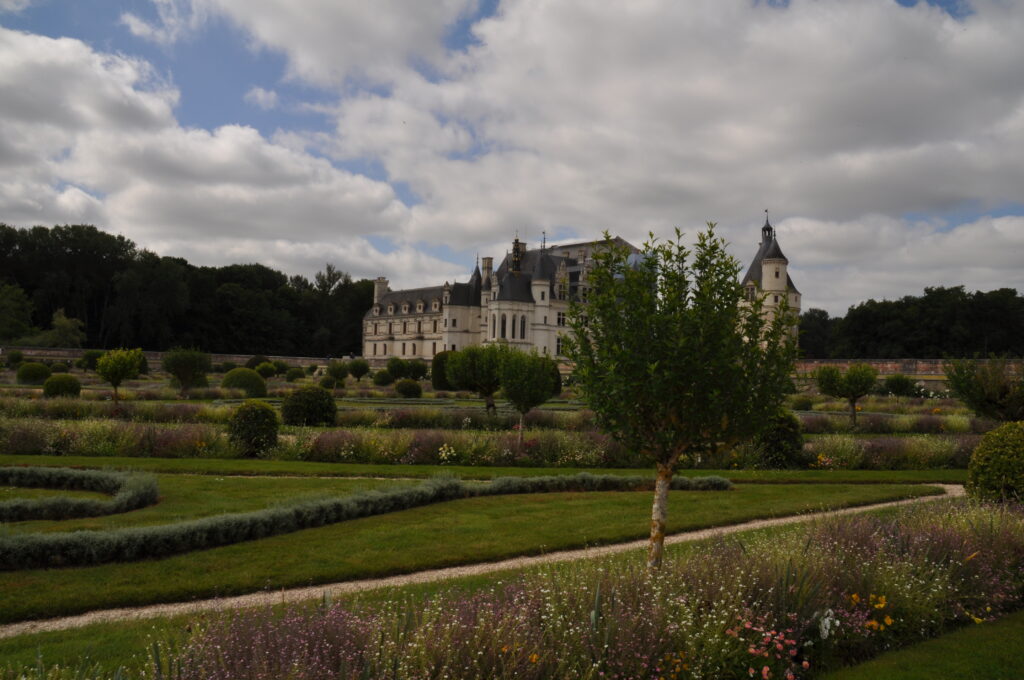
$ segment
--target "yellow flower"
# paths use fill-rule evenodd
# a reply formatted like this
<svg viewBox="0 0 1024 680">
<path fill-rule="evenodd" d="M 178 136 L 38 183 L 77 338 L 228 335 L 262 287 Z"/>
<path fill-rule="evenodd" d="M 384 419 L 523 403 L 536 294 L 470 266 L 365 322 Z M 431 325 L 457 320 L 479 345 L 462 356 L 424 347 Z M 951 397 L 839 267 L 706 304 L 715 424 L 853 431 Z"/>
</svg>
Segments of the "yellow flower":
<svg viewBox="0 0 1024 680">
<path fill-rule="evenodd" d="M 855 605 L 860 603 L 860 596 L 856 593 L 855 593 L 850 596 L 851 603 Z"/>
<path fill-rule="evenodd" d="M 882 595 L 878 597 L 877 602 L 873 605 L 877 609 L 881 609 L 887 606 L 886 596 Z"/>
<path fill-rule="evenodd" d="M 502 645 L 501 652 L 503 653 L 507 653 L 509 649 L 509 647 L 508 645 L 504 645 L 503 647 Z"/>
<path fill-rule="evenodd" d="M 530 663 L 537 663 L 539 656 L 539 655 L 535 653 L 530 655 L 529 659 Z"/>
<path fill-rule="evenodd" d="M 981 551 L 977 551 L 966 557 L 964 561 L 965 563 L 970 561 L 976 557 L 977 557 L 980 552 Z"/>
<path fill-rule="evenodd" d="M 888 615 L 884 617 L 884 623 L 889 626 L 891 626 L 894 622 L 892 618 Z"/>
</svg>

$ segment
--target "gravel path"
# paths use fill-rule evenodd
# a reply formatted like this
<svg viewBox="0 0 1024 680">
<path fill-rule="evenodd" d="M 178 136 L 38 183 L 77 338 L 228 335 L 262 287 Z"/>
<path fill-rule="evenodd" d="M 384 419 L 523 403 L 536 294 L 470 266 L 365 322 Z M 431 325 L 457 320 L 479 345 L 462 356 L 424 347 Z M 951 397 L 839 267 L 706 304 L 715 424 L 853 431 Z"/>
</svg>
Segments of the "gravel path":
<svg viewBox="0 0 1024 680">
<path fill-rule="evenodd" d="M 247 595 L 129 608 L 98 610 L 79 615 L 38 621 L 30 621 L 0 626 L 0 639 L 24 634 L 63 630 L 101 623 L 146 619 L 304 601 L 322 598 L 326 593 L 333 597 L 345 594 L 382 588 L 440 581 L 506 570 L 519 569 L 550 563 L 587 559 L 647 548 L 647 539 L 624 543 L 555 552 L 537 556 L 518 557 L 499 561 L 423 571 L 383 578 L 252 593 Z M 664 542 L 669 545 L 695 541 L 755 529 L 793 524 L 830 516 L 836 516 L 963 495 L 963 487 L 959 485 L 932 484 L 944 489 L 946 495 L 928 496 L 821 512 L 750 521 L 738 524 L 668 535 Z"/>
</svg>

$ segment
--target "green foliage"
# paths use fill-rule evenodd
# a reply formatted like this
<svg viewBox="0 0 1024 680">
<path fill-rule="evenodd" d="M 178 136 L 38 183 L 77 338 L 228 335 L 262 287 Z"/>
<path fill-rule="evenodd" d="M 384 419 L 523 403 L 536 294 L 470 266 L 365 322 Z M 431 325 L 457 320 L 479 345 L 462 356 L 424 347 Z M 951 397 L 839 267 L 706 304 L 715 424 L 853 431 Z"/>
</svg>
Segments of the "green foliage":
<svg viewBox="0 0 1024 680">
<path fill-rule="evenodd" d="M 38 385 L 43 384 L 51 375 L 51 370 L 45 364 L 38 362 L 24 362 L 19 365 L 16 374 L 17 384 Z"/>
<path fill-rule="evenodd" d="M 275 368 L 275 374 L 280 375 L 286 373 L 290 366 L 285 361 L 281 360 L 274 360 L 271 362 Z"/>
<path fill-rule="evenodd" d="M 272 363 L 268 361 L 267 362 L 263 362 L 257 365 L 254 370 L 264 379 L 269 379 L 277 374 L 277 367 Z"/>
<path fill-rule="evenodd" d="M 855 363 L 850 365 L 845 373 L 835 366 L 829 365 L 819 367 L 814 373 L 814 377 L 820 391 L 829 396 L 846 399 L 849 405 L 852 425 L 856 426 L 857 414 L 856 405 L 858 400 L 870 393 L 877 383 L 877 371 L 868 364 Z"/>
<path fill-rule="evenodd" d="M 199 385 L 206 380 L 206 374 L 212 369 L 209 355 L 197 349 L 191 348 L 174 348 L 164 354 L 162 361 L 163 369 L 177 380 L 182 394 L 186 393 L 190 389 Z"/>
<path fill-rule="evenodd" d="M 309 375 L 314 375 L 318 369 L 318 365 L 314 363 L 309 365 L 306 370 Z"/>
<path fill-rule="evenodd" d="M 95 371 L 99 360 L 105 352 L 102 350 L 90 349 L 83 352 L 81 357 L 76 362 L 76 366 L 85 370 L 90 370 Z"/>
<path fill-rule="evenodd" d="M 277 414 L 272 407 L 261 401 L 249 400 L 238 407 L 230 417 L 227 428 L 229 440 L 233 446 L 237 448 L 242 455 L 248 457 L 255 457 L 277 444 L 279 425 Z M 234 369 L 238 370 L 251 370 L 249 369 Z"/>
<path fill-rule="evenodd" d="M 6 340 L 23 336 L 30 332 L 32 324 L 32 316 L 33 306 L 25 292 L 18 286 L 7 284 L 0 284 L 0 340 Z"/>
<path fill-rule="evenodd" d="M 386 367 L 375 372 L 372 379 L 374 384 L 380 386 L 386 386 L 392 384 L 394 381 L 394 377 Z"/>
<path fill-rule="evenodd" d="M 1010 362 L 1005 358 L 991 356 L 988 360 L 971 359 L 951 360 L 945 364 L 946 382 L 952 393 L 980 416 L 1002 421 L 1017 421 L 1024 420 L 1024 367 L 1019 375 L 1014 375 Z"/>
<path fill-rule="evenodd" d="M 282 419 L 286 425 L 333 425 L 337 414 L 337 406 L 331 393 L 320 386 L 305 386 L 295 390 L 283 399 L 281 409 Z"/>
<path fill-rule="evenodd" d="M 157 481 L 153 476 L 104 471 L 46 467 L 0 467 L 0 486 L 94 491 L 114 496 L 108 500 L 86 499 L 63 497 L 40 499 L 18 499 L 0 503 L 0 522 L 12 522 L 32 520 L 58 520 L 123 513 L 156 503 L 158 499 Z"/>
<path fill-rule="evenodd" d="M 408 363 L 404 360 L 398 357 L 392 357 L 387 361 L 386 366 L 388 373 L 395 379 L 400 379 L 408 377 Z"/>
<path fill-rule="evenodd" d="M 350 374 L 355 378 L 357 382 L 361 381 L 361 378 L 367 374 L 370 370 L 369 363 L 363 359 L 354 359 L 349 361 L 347 366 Z"/>
<path fill-rule="evenodd" d="M 404 378 L 397 381 L 394 387 L 396 392 L 401 396 L 405 398 L 420 398 L 422 395 L 422 387 L 418 381 L 408 378 Z"/>
<path fill-rule="evenodd" d="M 54 312 L 51 322 L 51 328 L 46 345 L 55 347 L 78 348 L 84 342 L 86 335 L 83 329 L 84 324 L 81 320 L 67 317 L 62 307 Z"/>
<path fill-rule="evenodd" d="M 459 351 L 450 352 L 446 360 L 445 370 L 448 382 L 456 389 L 470 390 L 479 394 L 485 401 L 486 410 L 496 411 L 493 395 L 501 386 L 500 376 L 501 366 L 505 349 L 495 343 L 483 346 L 471 346 Z"/>
<path fill-rule="evenodd" d="M 119 400 L 118 388 L 123 381 L 137 377 L 144 357 L 141 349 L 116 349 L 108 351 L 99 358 L 96 365 L 96 373 L 113 387 L 115 401 Z"/>
<path fill-rule="evenodd" d="M 550 364 L 550 372 L 551 390 L 550 397 L 553 398 L 558 397 L 562 394 L 563 388 L 563 378 L 557 361 L 551 359 Z"/>
<path fill-rule="evenodd" d="M 407 367 L 407 377 L 414 380 L 422 380 L 427 376 L 428 370 L 428 365 L 425 361 L 417 359 L 406 361 Z"/>
<path fill-rule="evenodd" d="M 345 362 L 337 360 L 333 360 L 328 363 L 325 373 L 338 382 L 343 382 L 348 375 L 349 369 Z"/>
<path fill-rule="evenodd" d="M 515 349 L 510 349 L 503 353 L 499 377 L 504 397 L 523 416 L 533 408 L 542 404 L 552 396 L 552 365 L 557 372 L 557 364 L 550 359 L 533 353 L 529 354 Z"/>
<path fill-rule="evenodd" d="M 760 455 L 761 467 L 772 469 L 785 469 L 806 468 L 811 461 L 803 452 L 804 441 L 800 421 L 793 413 L 785 409 L 781 409 L 770 421 L 766 429 L 755 438 L 754 444 Z"/>
<path fill-rule="evenodd" d="M 7 354 L 7 360 L 8 366 L 14 369 L 24 361 L 24 353 L 20 350 L 10 350 Z"/>
<path fill-rule="evenodd" d="M 245 366 L 246 368 L 255 369 L 261 364 L 266 363 L 270 361 L 267 357 L 263 355 L 258 354 L 251 357 L 246 361 Z"/>
<path fill-rule="evenodd" d="M 79 380 L 70 374 L 64 373 L 59 373 L 47 378 L 43 384 L 43 395 L 48 398 L 55 397 L 78 397 L 81 391 L 81 384 Z"/>
<path fill-rule="evenodd" d="M 884 387 L 887 392 L 897 397 L 913 397 L 917 392 L 917 387 L 915 381 L 910 377 L 900 373 L 896 373 L 886 377 L 884 381 Z"/>
<path fill-rule="evenodd" d="M 55 362 L 50 365 L 51 371 L 53 373 L 69 373 L 69 367 L 67 363 L 63 362 Z"/>
<path fill-rule="evenodd" d="M 337 385 L 337 380 L 333 377 L 329 375 L 324 375 L 319 381 L 319 386 L 325 389 L 329 390 L 333 390 Z"/>
<path fill-rule="evenodd" d="M 238 366 L 234 362 L 226 361 L 221 364 L 220 368 L 220 372 L 225 374 L 236 368 Z"/>
<path fill-rule="evenodd" d="M 305 377 L 305 372 L 302 368 L 298 367 L 292 367 L 287 370 L 285 376 L 286 382 L 295 382 Z"/>
<path fill-rule="evenodd" d="M 240 367 L 231 370 L 225 375 L 221 382 L 222 387 L 228 389 L 239 389 L 245 391 L 247 397 L 252 398 L 266 397 L 267 393 L 266 383 L 263 377 L 253 369 Z"/>
<path fill-rule="evenodd" d="M 447 374 L 447 362 L 452 353 L 451 351 L 443 351 L 434 355 L 431 362 L 431 368 L 430 372 L 432 387 L 436 390 L 455 390 L 454 386 L 448 381 Z"/>
<path fill-rule="evenodd" d="M 972 455 L 968 468 L 967 492 L 972 496 L 981 500 L 1021 502 L 1024 498 L 1024 422 L 1009 422 L 985 434 Z"/>
</svg>

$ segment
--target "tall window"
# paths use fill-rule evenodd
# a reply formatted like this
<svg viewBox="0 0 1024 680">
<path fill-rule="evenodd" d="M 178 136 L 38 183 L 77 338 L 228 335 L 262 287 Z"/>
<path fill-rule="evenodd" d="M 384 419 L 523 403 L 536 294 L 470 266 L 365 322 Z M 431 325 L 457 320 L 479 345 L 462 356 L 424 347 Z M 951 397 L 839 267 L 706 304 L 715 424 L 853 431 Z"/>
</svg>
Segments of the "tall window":
<svg viewBox="0 0 1024 680">
<path fill-rule="evenodd" d="M 417 321 L 417 333 L 421 333 L 422 331 L 422 321 Z"/>
<path fill-rule="evenodd" d="M 501 314 L 500 337 L 502 338 L 506 338 L 506 314 Z"/>
<path fill-rule="evenodd" d="M 525 340 L 525 315 L 520 317 L 520 338 Z"/>
<path fill-rule="evenodd" d="M 403 322 L 402 326 L 403 330 L 402 329 L 403 334 L 406 333 L 407 333 L 407 322 Z"/>
<path fill-rule="evenodd" d="M 558 312 L 557 315 L 557 325 L 560 326 L 565 326 L 565 313 L 563 312 Z"/>
<path fill-rule="evenodd" d="M 432 342 L 432 350 L 431 354 L 434 355 L 437 353 L 436 350 L 436 342 Z"/>
<path fill-rule="evenodd" d="M 436 333 L 438 329 L 438 326 L 436 318 L 434 321 L 433 319 L 433 332 Z"/>
<path fill-rule="evenodd" d="M 496 337 L 496 315 L 492 313 L 492 320 L 491 335 L 492 339 Z"/>
<path fill-rule="evenodd" d="M 411 355 L 415 356 L 416 354 L 416 344 L 414 343 L 412 343 L 411 348 Z"/>
<path fill-rule="evenodd" d="M 452 318 L 452 324 L 451 324 L 453 328 L 457 327 L 457 318 Z"/>
<path fill-rule="evenodd" d="M 540 296 L 541 301 L 544 301 L 545 299 L 545 291 L 541 291 Z"/>
<path fill-rule="evenodd" d="M 560 335 L 556 339 L 556 355 L 561 356 L 562 352 L 562 339 Z"/>
<path fill-rule="evenodd" d="M 401 348 L 401 354 L 404 356 L 406 353 L 406 343 L 403 342 Z"/>
<path fill-rule="evenodd" d="M 514 339 L 516 338 L 516 329 L 517 323 L 516 325 L 517 317 L 513 313 L 511 320 L 511 338 Z"/>
</svg>

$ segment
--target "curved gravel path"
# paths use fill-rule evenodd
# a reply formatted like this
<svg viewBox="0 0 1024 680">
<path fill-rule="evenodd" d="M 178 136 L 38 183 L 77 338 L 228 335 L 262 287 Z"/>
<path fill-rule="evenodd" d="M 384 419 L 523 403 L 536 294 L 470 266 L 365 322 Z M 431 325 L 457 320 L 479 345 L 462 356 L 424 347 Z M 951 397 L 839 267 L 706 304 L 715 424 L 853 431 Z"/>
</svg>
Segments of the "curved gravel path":
<svg viewBox="0 0 1024 680">
<path fill-rule="evenodd" d="M 647 549 L 648 539 L 643 539 L 624 543 L 548 553 L 543 555 L 518 557 L 498 561 L 423 571 L 383 578 L 344 582 L 272 591 L 262 591 L 245 595 L 139 607 L 98 610 L 79 615 L 45 620 L 22 622 L 0 626 L 0 639 L 25 634 L 71 629 L 94 624 L 175 616 L 185 614 L 254 607 L 319 599 L 326 594 L 333 596 L 388 587 L 425 583 L 559 562 L 594 558 L 634 550 Z M 669 535 L 664 539 L 667 545 L 696 541 L 755 529 L 800 523 L 824 517 L 845 515 L 864 511 L 929 501 L 964 495 L 962 485 L 928 484 L 943 488 L 945 495 L 927 496 L 860 506 L 760 520 Z"/>
</svg>

